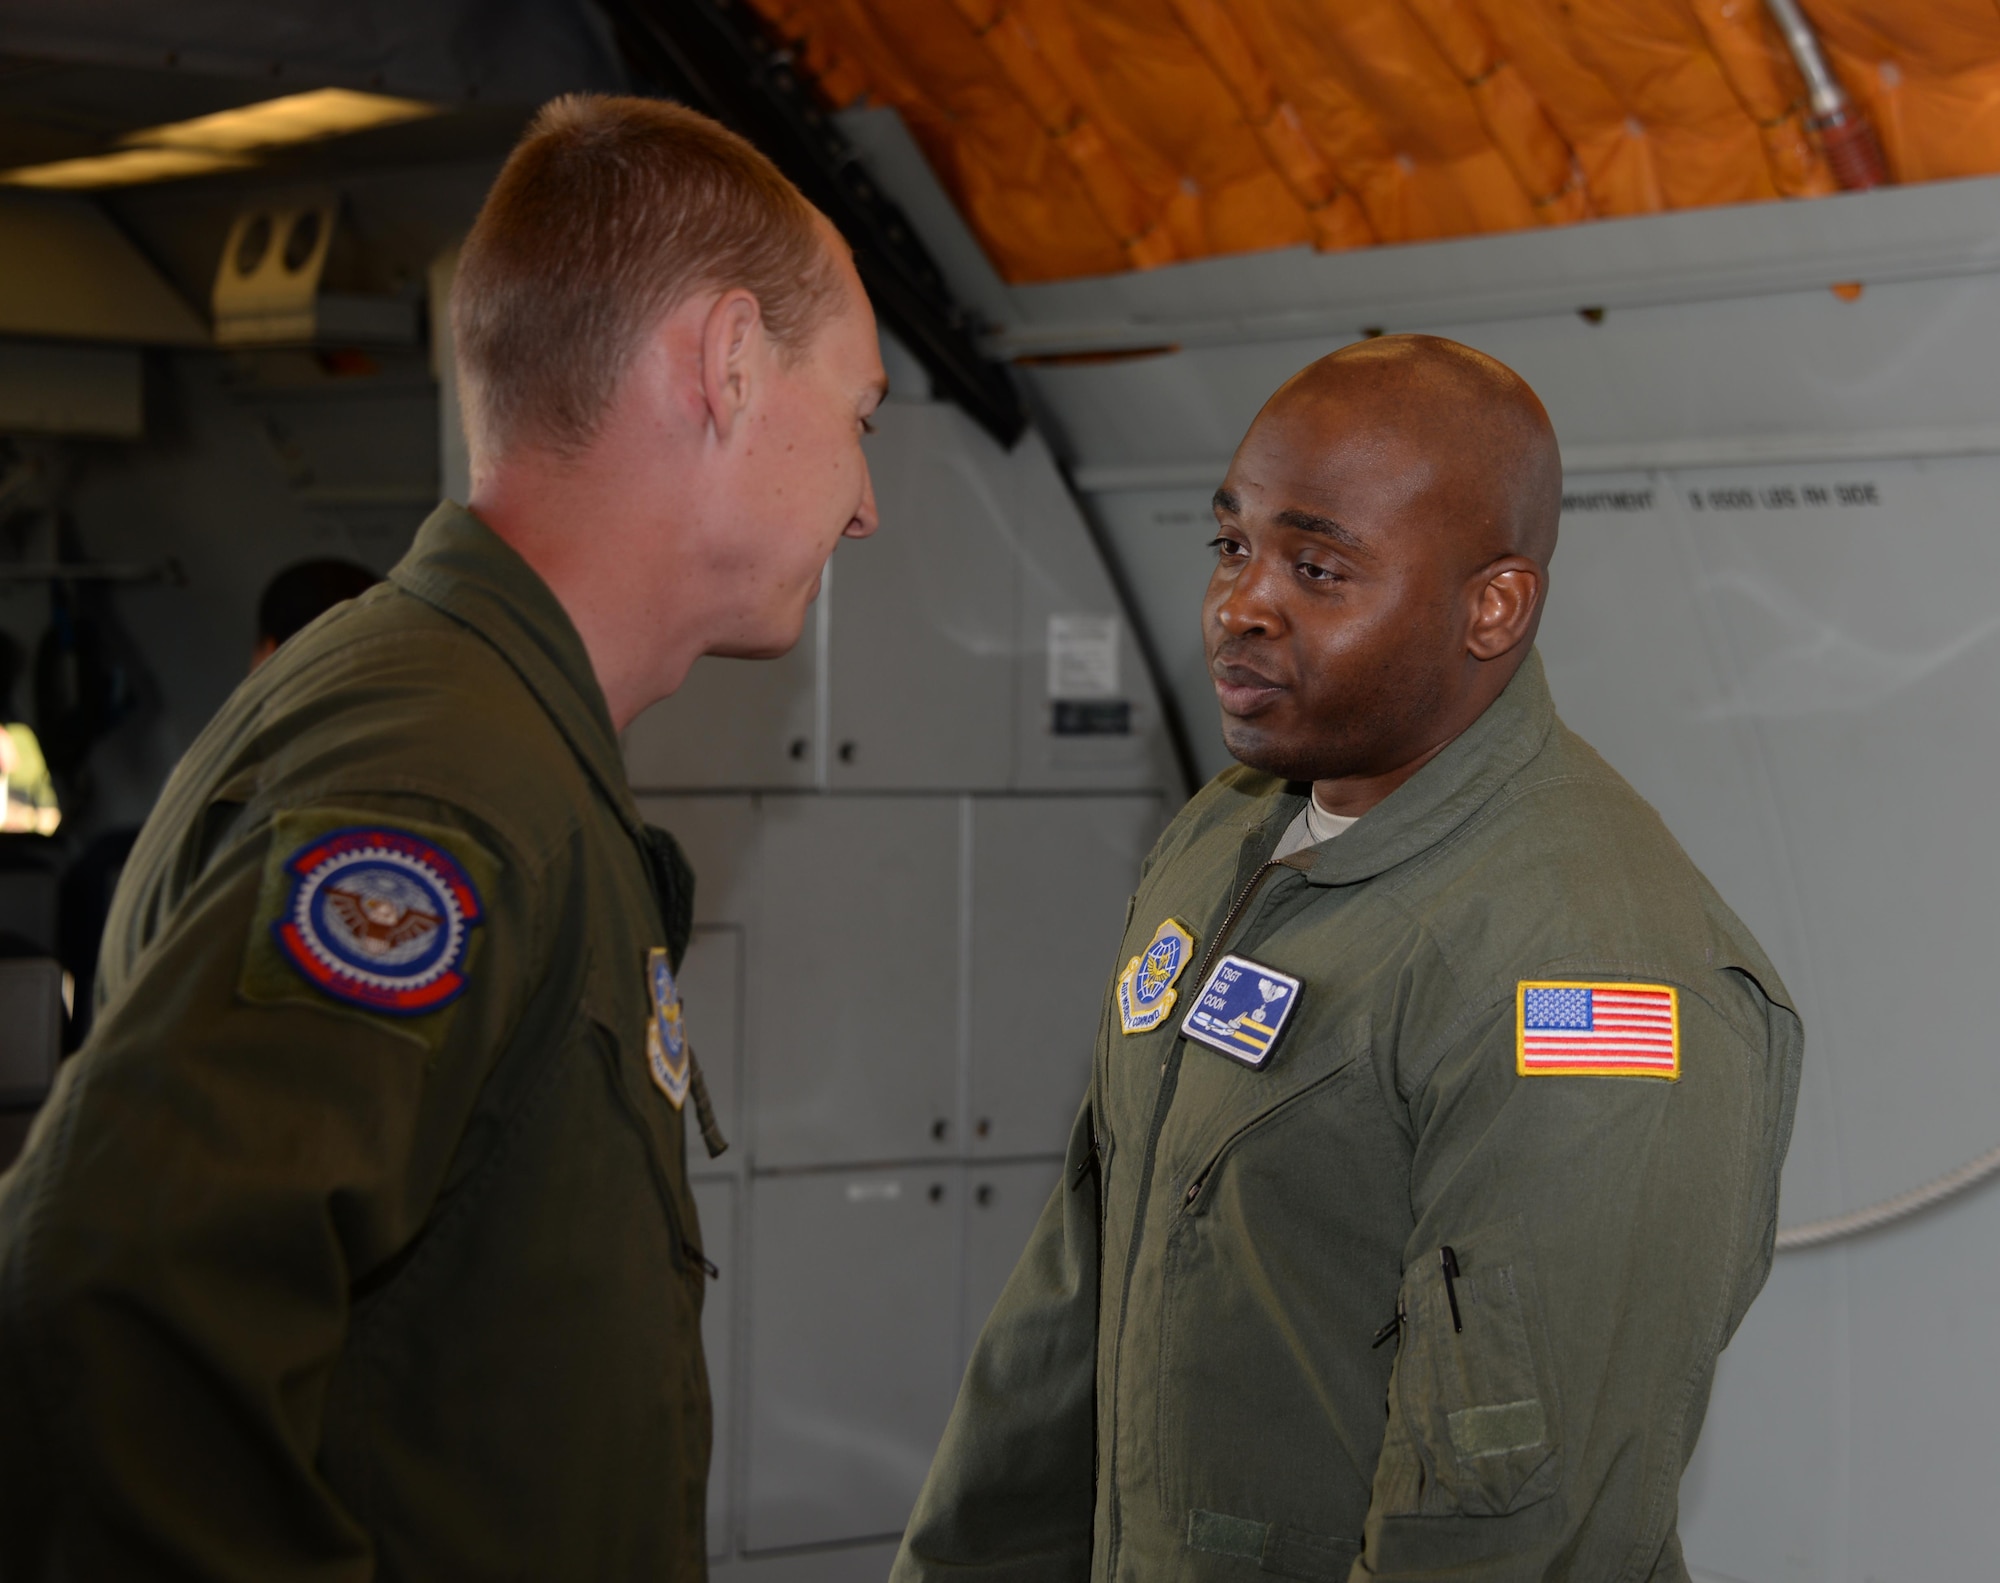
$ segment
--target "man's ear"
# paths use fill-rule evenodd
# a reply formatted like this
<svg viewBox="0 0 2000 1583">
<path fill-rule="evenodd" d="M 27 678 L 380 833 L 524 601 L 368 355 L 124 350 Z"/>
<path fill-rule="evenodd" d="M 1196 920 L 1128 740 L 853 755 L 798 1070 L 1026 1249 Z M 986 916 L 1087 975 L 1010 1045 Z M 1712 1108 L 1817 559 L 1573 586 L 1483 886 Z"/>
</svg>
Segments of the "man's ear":
<svg viewBox="0 0 2000 1583">
<path fill-rule="evenodd" d="M 709 425 L 719 438 L 728 440 L 750 402 L 763 334 L 760 303 L 752 293 L 738 287 L 725 292 L 712 304 L 704 320 L 701 339 L 702 390 Z"/>
<path fill-rule="evenodd" d="M 1503 656 L 1533 634 L 1547 578 L 1541 567 L 1524 557 L 1508 556 L 1491 563 L 1480 575 L 1477 585 L 1477 602 L 1467 640 L 1467 651 L 1477 660 L 1491 660 Z"/>
</svg>

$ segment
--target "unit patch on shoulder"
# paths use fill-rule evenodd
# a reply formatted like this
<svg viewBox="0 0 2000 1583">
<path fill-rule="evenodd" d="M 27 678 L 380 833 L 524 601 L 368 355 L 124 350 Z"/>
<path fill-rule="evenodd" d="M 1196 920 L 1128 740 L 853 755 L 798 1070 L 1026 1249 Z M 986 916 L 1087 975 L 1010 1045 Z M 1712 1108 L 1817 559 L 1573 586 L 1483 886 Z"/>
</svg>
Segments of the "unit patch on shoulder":
<svg viewBox="0 0 2000 1583">
<path fill-rule="evenodd" d="M 1637 1076 L 1674 1080 L 1680 1075 L 1677 989 L 1657 984 L 1522 981 L 1517 989 L 1517 1072 L 1521 1075 Z"/>
<path fill-rule="evenodd" d="M 1171 917 L 1162 922 L 1145 951 L 1128 962 L 1117 982 L 1117 998 L 1123 1034 L 1129 1035 L 1149 1031 L 1165 1020 L 1178 996 L 1173 986 L 1191 958 L 1195 942 L 1191 932 Z"/>
<path fill-rule="evenodd" d="M 1255 1069 L 1262 1069 L 1270 1060 L 1279 1036 L 1299 999 L 1301 980 L 1243 957 L 1226 954 L 1216 965 L 1183 1022 L 1183 1034 Z"/>
<path fill-rule="evenodd" d="M 654 1083 L 677 1111 L 682 1108 L 690 1087 L 691 1071 L 683 1009 L 666 948 L 654 947 L 648 953 L 647 978 L 651 1010 L 647 1030 L 648 1065 Z"/>
<path fill-rule="evenodd" d="M 282 865 L 291 887 L 282 911 L 269 928 L 282 958 L 313 986 L 335 1000 L 394 1016 L 416 1016 L 439 1009 L 457 998 L 468 985 L 464 967 L 472 929 L 483 920 L 482 903 L 464 867 L 439 845 L 398 827 L 357 825 L 327 830 L 296 850 Z"/>
</svg>

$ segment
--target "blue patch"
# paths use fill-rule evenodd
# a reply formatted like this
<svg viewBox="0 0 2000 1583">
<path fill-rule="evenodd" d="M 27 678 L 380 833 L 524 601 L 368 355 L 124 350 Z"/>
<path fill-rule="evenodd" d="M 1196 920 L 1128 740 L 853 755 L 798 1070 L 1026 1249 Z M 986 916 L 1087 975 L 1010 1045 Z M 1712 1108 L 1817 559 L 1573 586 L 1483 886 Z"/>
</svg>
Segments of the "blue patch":
<svg viewBox="0 0 2000 1583">
<path fill-rule="evenodd" d="M 1123 1032 L 1128 1035 L 1152 1030 L 1168 1016 L 1178 996 L 1173 985 L 1191 958 L 1195 943 L 1192 934 L 1174 918 L 1163 921 L 1145 951 L 1128 962 L 1117 983 L 1117 999 Z"/>
<path fill-rule="evenodd" d="M 691 1082 L 691 1066 L 688 1053 L 684 1014 L 667 949 L 656 946 L 649 951 L 647 974 L 651 1012 L 647 1032 L 648 1067 L 656 1085 L 677 1111 L 683 1106 Z"/>
<path fill-rule="evenodd" d="M 479 896 L 463 866 L 440 847 L 409 832 L 387 827 L 349 827 L 328 832 L 303 845 L 284 865 L 292 884 L 284 914 L 270 927 L 282 957 L 309 982 L 334 999 L 392 1015 L 417 1017 L 455 1001 L 469 983 L 463 969 L 472 930 L 484 917 Z"/>
<path fill-rule="evenodd" d="M 1217 964 L 1182 1024 L 1183 1034 L 1257 1070 L 1268 1064 L 1277 1040 L 1300 996 L 1300 980 L 1239 956 L 1225 955 Z"/>
</svg>

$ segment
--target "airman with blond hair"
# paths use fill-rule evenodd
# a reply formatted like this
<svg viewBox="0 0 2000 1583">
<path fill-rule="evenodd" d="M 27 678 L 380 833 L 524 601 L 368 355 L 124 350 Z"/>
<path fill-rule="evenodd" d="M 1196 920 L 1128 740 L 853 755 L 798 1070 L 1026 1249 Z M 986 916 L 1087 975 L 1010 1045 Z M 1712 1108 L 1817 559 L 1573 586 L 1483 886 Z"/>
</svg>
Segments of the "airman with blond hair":
<svg viewBox="0 0 2000 1583">
<path fill-rule="evenodd" d="M 832 549 L 877 524 L 860 438 L 885 388 L 872 314 L 845 248 L 829 225 L 755 149 L 703 117 L 661 101 L 572 96 L 543 109 L 501 172 L 461 255 L 452 313 L 471 458 L 470 501 L 440 505 L 389 579 L 288 642 L 241 686 L 176 769 L 125 870 L 106 933 L 96 1022 L 0 1190 L 0 1574 L 10 1578 L 702 1578 L 711 1408 L 698 1326 L 709 1265 L 687 1183 L 684 1104 L 703 1095 L 673 980 L 691 927 L 691 877 L 671 837 L 643 823 L 627 786 L 616 734 L 706 655 L 777 656 L 794 644 Z"/>
</svg>

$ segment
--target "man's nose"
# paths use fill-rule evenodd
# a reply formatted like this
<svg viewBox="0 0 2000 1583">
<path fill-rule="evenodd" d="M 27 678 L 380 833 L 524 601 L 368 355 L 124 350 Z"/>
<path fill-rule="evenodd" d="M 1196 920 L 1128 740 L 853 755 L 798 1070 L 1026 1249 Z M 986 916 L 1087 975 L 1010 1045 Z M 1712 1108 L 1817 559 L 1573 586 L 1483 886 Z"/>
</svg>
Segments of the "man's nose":
<svg viewBox="0 0 2000 1583">
<path fill-rule="evenodd" d="M 864 456 L 863 465 L 863 487 L 861 497 L 854 516 L 844 530 L 845 537 L 864 538 L 876 532 L 879 526 L 879 519 L 871 472 Z"/>
<path fill-rule="evenodd" d="M 1229 585 L 1215 611 L 1215 619 L 1226 635 L 1233 638 L 1276 631 L 1283 623 L 1277 604 L 1273 573 L 1255 557 Z"/>
</svg>

